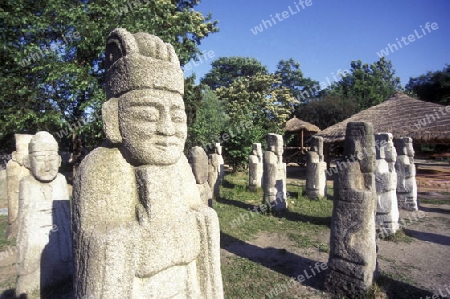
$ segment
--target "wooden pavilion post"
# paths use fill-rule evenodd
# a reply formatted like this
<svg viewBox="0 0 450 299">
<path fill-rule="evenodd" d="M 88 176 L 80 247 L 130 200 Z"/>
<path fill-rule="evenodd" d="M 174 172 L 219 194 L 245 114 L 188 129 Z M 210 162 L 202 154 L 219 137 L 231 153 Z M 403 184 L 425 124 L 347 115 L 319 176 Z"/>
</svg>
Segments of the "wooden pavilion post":
<svg viewBox="0 0 450 299">
<path fill-rule="evenodd" d="M 301 131 L 301 150 L 303 153 L 304 143 L 304 138 L 303 129 L 299 130 Z"/>
</svg>

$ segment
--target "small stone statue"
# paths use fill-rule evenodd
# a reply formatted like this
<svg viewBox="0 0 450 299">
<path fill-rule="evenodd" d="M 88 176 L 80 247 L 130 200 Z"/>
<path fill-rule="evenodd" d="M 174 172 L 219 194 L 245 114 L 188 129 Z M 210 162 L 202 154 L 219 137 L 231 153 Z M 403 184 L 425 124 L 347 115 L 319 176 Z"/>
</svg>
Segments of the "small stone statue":
<svg viewBox="0 0 450 299">
<path fill-rule="evenodd" d="M 324 161 L 323 150 L 323 138 L 319 136 L 312 136 L 311 146 L 311 150 L 307 154 L 307 161 L 306 184 L 306 193 L 308 197 L 316 199 L 326 196 L 326 175 L 325 171 L 327 166 L 326 162 Z"/>
<path fill-rule="evenodd" d="M 261 188 L 262 184 L 263 172 L 263 156 L 261 147 L 261 143 L 253 143 L 252 148 L 252 155 L 249 156 L 249 189 L 253 191 L 254 191 L 258 188 Z"/>
<path fill-rule="evenodd" d="M 397 199 L 399 208 L 410 211 L 418 211 L 417 194 L 416 169 L 414 163 L 414 155 L 413 142 L 412 138 L 407 137 L 403 137 L 394 140 L 395 147 L 398 155 L 395 167 L 397 174 Z"/>
<path fill-rule="evenodd" d="M 186 114 L 183 101 L 184 81 L 178 58 L 173 47 L 155 36 L 145 33 L 132 34 L 125 29 L 113 30 L 108 37 L 106 49 L 106 93 L 108 101 L 103 104 L 102 113 L 104 130 L 110 145 L 95 149 L 81 163 L 74 182 L 73 197 L 73 234 L 75 261 L 74 296 L 80 298 L 110 299 L 115 298 L 139 299 L 146 298 L 223 298 L 223 291 L 220 264 L 220 233 L 217 213 L 202 202 L 192 170 L 183 152 L 187 134 Z"/>
<path fill-rule="evenodd" d="M 287 201 L 286 182 L 286 163 L 282 163 L 283 145 L 283 140 L 281 135 L 273 134 L 271 133 L 266 136 L 267 148 L 263 158 L 263 179 L 264 203 L 268 205 L 276 211 L 284 209 L 287 209 L 288 205 Z"/>
<path fill-rule="evenodd" d="M 397 186 L 397 174 L 395 168 L 395 164 L 397 156 L 393 141 L 393 137 L 391 133 L 379 133 L 375 135 L 376 145 L 376 168 L 375 175 L 377 195 L 376 227 L 378 236 L 385 237 L 395 233 L 399 228 L 398 219 L 399 221 L 399 214 L 397 202 L 396 188 Z"/>
<path fill-rule="evenodd" d="M 215 143 L 215 153 L 209 155 L 208 164 L 208 182 L 211 190 L 212 190 L 214 199 L 220 197 L 220 186 L 224 177 L 225 172 L 224 169 L 224 162 L 222 154 L 222 148 L 220 143 Z"/>
<path fill-rule="evenodd" d="M 193 172 L 194 176 L 196 180 L 196 183 L 199 189 L 201 200 L 206 204 L 211 207 L 212 205 L 212 192 L 208 183 L 208 157 L 206 153 L 202 147 L 197 146 L 191 148 L 189 152 L 188 160 Z"/>
<path fill-rule="evenodd" d="M 31 170 L 32 175 L 26 177 L 20 182 L 19 227 L 17 241 L 17 254 L 18 275 L 16 291 L 16 296 L 28 296 L 25 298 L 41 298 L 41 292 L 48 288 L 64 283 L 70 282 L 72 278 L 73 268 L 70 216 L 70 204 L 66 180 L 64 176 L 58 173 L 62 158 L 58 154 L 58 144 L 51 134 L 42 130 L 34 135 L 29 144 L 29 153 L 26 164 Z"/>
<path fill-rule="evenodd" d="M 19 198 L 19 187 L 21 179 L 31 174 L 24 164 L 24 160 L 28 154 L 28 145 L 33 135 L 25 134 L 15 134 L 16 151 L 12 152 L 12 159 L 8 161 L 6 168 L 7 176 L 7 189 L 8 211 L 8 226 L 6 235 L 9 240 L 17 236 L 18 223 L 17 216 L 18 218 Z"/>
</svg>

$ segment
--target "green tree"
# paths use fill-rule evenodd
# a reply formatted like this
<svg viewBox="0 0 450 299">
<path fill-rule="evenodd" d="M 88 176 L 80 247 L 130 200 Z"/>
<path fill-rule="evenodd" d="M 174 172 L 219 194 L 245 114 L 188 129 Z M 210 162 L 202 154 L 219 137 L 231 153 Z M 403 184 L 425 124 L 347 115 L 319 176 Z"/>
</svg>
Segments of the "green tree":
<svg viewBox="0 0 450 299">
<path fill-rule="evenodd" d="M 296 115 L 298 118 L 316 125 L 321 129 L 324 129 L 346 119 L 359 111 L 357 102 L 353 100 L 349 100 L 335 95 L 330 94 L 325 96 L 322 98 L 309 101 L 300 105 L 296 111 Z"/>
<path fill-rule="evenodd" d="M 428 72 L 418 77 L 410 78 L 408 83 L 405 87 L 406 91 L 410 94 L 415 95 L 424 101 L 435 102 L 444 105 L 450 105 L 450 65 L 446 65 L 442 71 Z"/>
<path fill-rule="evenodd" d="M 281 82 L 280 86 L 283 86 L 291 90 L 292 95 L 297 99 L 299 103 L 304 102 L 307 98 L 316 96 L 312 94 L 310 96 L 309 91 L 315 86 L 319 86 L 319 82 L 313 80 L 309 78 L 304 77 L 303 73 L 300 68 L 300 64 L 292 58 L 288 60 L 280 60 L 277 66 L 277 70 L 275 71 L 275 75 L 277 75 L 281 78 Z M 305 94 L 309 96 L 305 97 Z"/>
<path fill-rule="evenodd" d="M 230 164 L 236 170 L 247 162 L 248 156 L 251 150 L 252 143 L 257 142 L 262 142 L 266 134 L 271 133 L 281 133 L 286 121 L 292 113 L 292 105 L 295 100 L 288 88 L 281 86 L 280 88 L 281 81 L 279 77 L 273 74 L 264 74 L 260 73 L 253 76 L 242 77 L 233 81 L 228 87 L 220 87 L 215 91 L 220 100 L 224 103 L 226 112 L 229 118 L 229 126 L 239 132 L 224 142 L 224 147 Z"/>
<path fill-rule="evenodd" d="M 214 90 L 220 87 L 227 87 L 231 85 L 233 81 L 241 77 L 254 76 L 261 73 L 266 75 L 268 72 L 267 67 L 263 66 L 259 61 L 254 58 L 242 57 L 222 57 L 212 62 L 212 67 L 211 71 L 207 73 L 200 83 L 207 85 L 213 90 Z"/>
<path fill-rule="evenodd" d="M 187 126 L 190 127 L 195 121 L 197 116 L 197 112 L 201 104 L 203 95 L 202 94 L 202 89 L 200 85 L 195 84 L 196 77 L 194 73 L 190 76 L 185 78 L 184 87 L 184 97 L 183 97 L 185 105 L 185 109 L 187 116 Z"/>
<path fill-rule="evenodd" d="M 216 95 L 216 94 L 207 87 L 204 89 L 199 107 L 196 113 L 196 117 L 194 123 L 188 127 L 188 139 L 186 143 L 186 150 L 194 146 L 202 146 L 207 151 L 213 148 L 214 143 L 216 143 L 222 132 L 225 131 L 228 120 L 228 117 L 225 112 L 225 108 L 223 104 Z"/>
<path fill-rule="evenodd" d="M 94 145 L 101 136 L 101 120 L 88 116 L 100 114 L 100 108 L 105 99 L 105 95 L 102 89 L 104 82 L 104 59 L 105 39 L 109 32 L 118 27 L 126 28 L 131 32 L 147 32 L 157 35 L 174 46 L 182 65 L 200 53 L 198 46 L 202 40 L 211 33 L 218 31 L 215 21 L 211 21 L 211 15 L 205 16 L 193 9 L 201 2 L 197 0 L 141 0 L 137 1 L 107 0 L 78 1 L 66 0 L 3 0 L 0 6 L 0 58 L 3 66 L 0 72 L 0 89 L 2 96 L 0 103 L 0 125 L 3 129 L 0 141 L 12 140 L 15 132 L 45 130 L 54 133 L 68 128 L 71 135 L 85 134 L 88 144 Z M 84 123 L 80 128 L 73 124 Z"/>
<path fill-rule="evenodd" d="M 356 101 L 358 104 L 358 109 L 363 110 L 382 102 L 396 92 L 396 91 L 401 90 L 400 78 L 396 76 L 391 62 L 382 57 L 380 60 L 372 64 L 363 64 L 360 60 L 351 62 L 351 70 L 336 83 L 329 88 L 329 93 L 348 99 L 350 101 Z"/>
</svg>

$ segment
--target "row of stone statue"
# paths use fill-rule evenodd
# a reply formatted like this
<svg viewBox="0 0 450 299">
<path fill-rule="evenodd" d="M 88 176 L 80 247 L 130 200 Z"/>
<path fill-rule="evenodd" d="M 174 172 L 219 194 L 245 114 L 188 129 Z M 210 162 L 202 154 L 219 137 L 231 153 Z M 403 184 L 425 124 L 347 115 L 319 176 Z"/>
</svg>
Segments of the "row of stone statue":
<svg viewBox="0 0 450 299">
<path fill-rule="evenodd" d="M 398 228 L 399 213 L 398 208 L 410 211 L 418 211 L 417 196 L 417 185 L 415 176 L 414 153 L 412 139 L 408 137 L 402 137 L 394 139 L 392 133 L 378 133 L 374 135 L 376 156 L 374 174 L 375 175 L 377 198 L 377 213 L 376 218 L 377 230 L 381 230 L 387 235 L 395 233 Z M 326 195 L 326 163 L 323 158 L 323 138 L 318 136 L 313 136 L 311 150 L 307 155 L 306 195 L 312 198 L 318 198 Z M 358 159 L 357 155 L 363 156 L 368 154 L 368 149 L 363 149 L 363 151 L 344 158 L 336 163 L 337 165 L 333 172 L 337 173 L 348 167 L 350 163 Z"/>
<path fill-rule="evenodd" d="M 376 161 L 375 174 L 378 200 L 377 217 L 377 224 L 393 234 L 398 228 L 398 207 L 405 210 L 414 211 L 418 210 L 417 201 L 417 186 L 415 176 L 414 152 L 411 138 L 407 137 L 396 138 L 394 141 L 391 133 L 376 133 L 375 137 Z M 263 187 L 266 203 L 270 203 L 277 209 L 287 208 L 286 193 L 286 164 L 282 163 L 283 145 L 282 136 L 270 133 L 267 137 L 268 148 L 263 157 L 260 143 L 253 143 L 252 153 L 249 157 L 249 188 L 253 190 Z M 311 143 L 311 148 L 307 155 L 306 184 L 306 196 L 316 199 L 326 196 L 327 192 L 326 175 L 327 164 L 324 159 L 323 150 L 323 138 L 319 136 L 312 136 Z M 338 172 L 347 167 L 349 162 L 354 161 L 357 157 L 353 155 L 337 162 L 336 168 L 328 173 Z M 360 152 L 361 156 L 367 152 Z"/>
<path fill-rule="evenodd" d="M 344 295 L 349 298 L 358 298 L 359 294 L 367 291 L 372 285 L 374 276 L 377 272 L 377 256 L 376 241 L 377 231 L 382 232 L 380 236 L 386 236 L 398 230 L 398 215 L 397 196 L 402 205 L 399 205 L 409 210 L 417 210 L 417 191 L 414 179 L 415 170 L 412 158 L 414 153 L 411 138 L 399 138 L 393 142 L 391 133 L 374 134 L 371 124 L 363 122 L 351 122 L 347 125 L 344 146 L 344 156 L 345 166 L 337 171 L 334 177 L 333 211 L 331 221 L 329 269 L 325 283 L 326 288 L 331 292 Z M 396 148 L 398 153 L 397 159 Z"/>
<path fill-rule="evenodd" d="M 267 148 L 263 156 L 262 152 L 261 143 L 254 143 L 252 147 L 252 155 L 249 156 L 249 189 L 252 190 L 263 187 L 264 195 L 264 203 L 276 211 L 288 208 L 286 185 L 286 163 L 283 163 L 283 139 L 281 135 L 274 134 L 270 133 L 266 137 Z"/>
</svg>

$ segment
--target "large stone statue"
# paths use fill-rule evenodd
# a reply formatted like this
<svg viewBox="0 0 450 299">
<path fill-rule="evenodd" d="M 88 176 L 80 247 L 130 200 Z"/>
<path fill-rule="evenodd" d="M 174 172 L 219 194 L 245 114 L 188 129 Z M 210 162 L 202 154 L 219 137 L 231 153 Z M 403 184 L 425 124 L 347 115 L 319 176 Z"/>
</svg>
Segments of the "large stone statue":
<svg viewBox="0 0 450 299">
<path fill-rule="evenodd" d="M 367 291 L 372 285 L 374 273 L 376 269 L 376 247 L 375 224 L 376 192 L 374 172 L 375 168 L 375 151 L 373 130 L 370 124 L 362 122 L 348 122 L 346 130 L 346 135 L 344 143 L 344 159 L 348 161 L 348 167 L 340 170 L 335 176 L 334 187 L 334 203 L 331 223 L 330 246 L 330 254 L 328 263 L 329 271 L 324 285 L 330 292 L 343 295 L 347 298 L 355 298 Z"/>
<path fill-rule="evenodd" d="M 65 283 L 70 283 L 72 278 L 73 266 L 70 218 L 70 204 L 66 178 L 58 172 L 61 162 L 61 158 L 58 154 L 58 144 L 50 133 L 42 131 L 35 134 L 29 144 L 29 154 L 26 164 L 30 167 L 32 175 L 23 178 L 20 184 L 19 225 L 17 240 L 17 263 L 18 275 L 16 291 L 16 296 L 27 296 L 24 298 L 41 298 L 41 293 L 47 289 Z"/>
<path fill-rule="evenodd" d="M 212 192 L 208 182 L 208 157 L 206 153 L 202 147 L 197 146 L 191 148 L 189 152 L 188 161 L 191 166 L 200 194 L 202 200 L 206 205 L 212 206 Z"/>
<path fill-rule="evenodd" d="M 397 173 L 397 199 L 399 208 L 410 211 L 418 211 L 417 195 L 416 169 L 414 163 L 414 151 L 412 138 L 406 137 L 402 137 L 400 138 L 396 138 L 394 141 L 398 156 L 395 164 L 395 168 Z"/>
<path fill-rule="evenodd" d="M 223 291 L 220 266 L 220 234 L 217 214 L 202 201 L 190 166 L 183 150 L 187 134 L 186 115 L 182 96 L 184 79 L 174 48 L 157 37 L 146 33 L 131 34 L 125 29 L 115 29 L 108 37 L 106 49 L 106 92 L 108 101 L 104 103 L 102 113 L 105 133 L 109 142 L 108 146 L 95 149 L 82 162 L 74 182 L 73 197 L 73 226 L 75 263 L 74 298 L 94 298 L 99 299 L 122 298 L 223 298 Z"/>
<path fill-rule="evenodd" d="M 283 145 L 283 140 L 281 135 L 273 134 L 271 133 L 266 136 L 267 148 L 264 154 L 263 161 L 263 180 L 264 202 L 276 211 L 288 208 L 286 186 L 286 163 L 282 163 Z"/>
<path fill-rule="evenodd" d="M 252 155 L 249 156 L 249 189 L 254 191 L 255 190 L 262 187 L 263 171 L 263 156 L 261 147 L 261 143 L 253 143 L 252 148 Z"/>
<path fill-rule="evenodd" d="M 307 160 L 306 183 L 306 193 L 308 197 L 313 198 L 320 198 L 326 196 L 326 172 L 327 164 L 324 160 L 323 151 L 323 138 L 319 136 L 312 136 L 311 146 L 311 150 L 307 154 Z"/>
<path fill-rule="evenodd" d="M 28 154 L 28 145 L 33 135 L 23 134 L 15 134 L 16 151 L 12 152 L 12 159 L 8 161 L 6 168 L 7 174 L 7 189 L 8 211 L 8 226 L 6 235 L 9 240 L 17 236 L 18 223 L 19 193 L 19 187 L 21 179 L 31 174 L 24 164 L 24 160 Z"/>
<path fill-rule="evenodd" d="M 377 234 L 381 237 L 385 237 L 395 233 L 399 228 L 398 219 L 399 221 L 399 214 L 397 202 L 396 188 L 397 186 L 397 174 L 395 170 L 395 164 L 397 156 L 396 150 L 393 143 L 393 137 L 391 133 L 379 133 L 375 135 L 376 145 L 376 161 L 375 174 L 377 197 L 376 224 Z"/>
<path fill-rule="evenodd" d="M 208 182 L 211 190 L 212 190 L 214 199 L 220 197 L 220 186 L 224 177 L 225 172 L 224 169 L 224 162 L 222 154 L 222 148 L 220 143 L 215 143 L 215 153 L 209 155 L 208 162 Z"/>
</svg>

